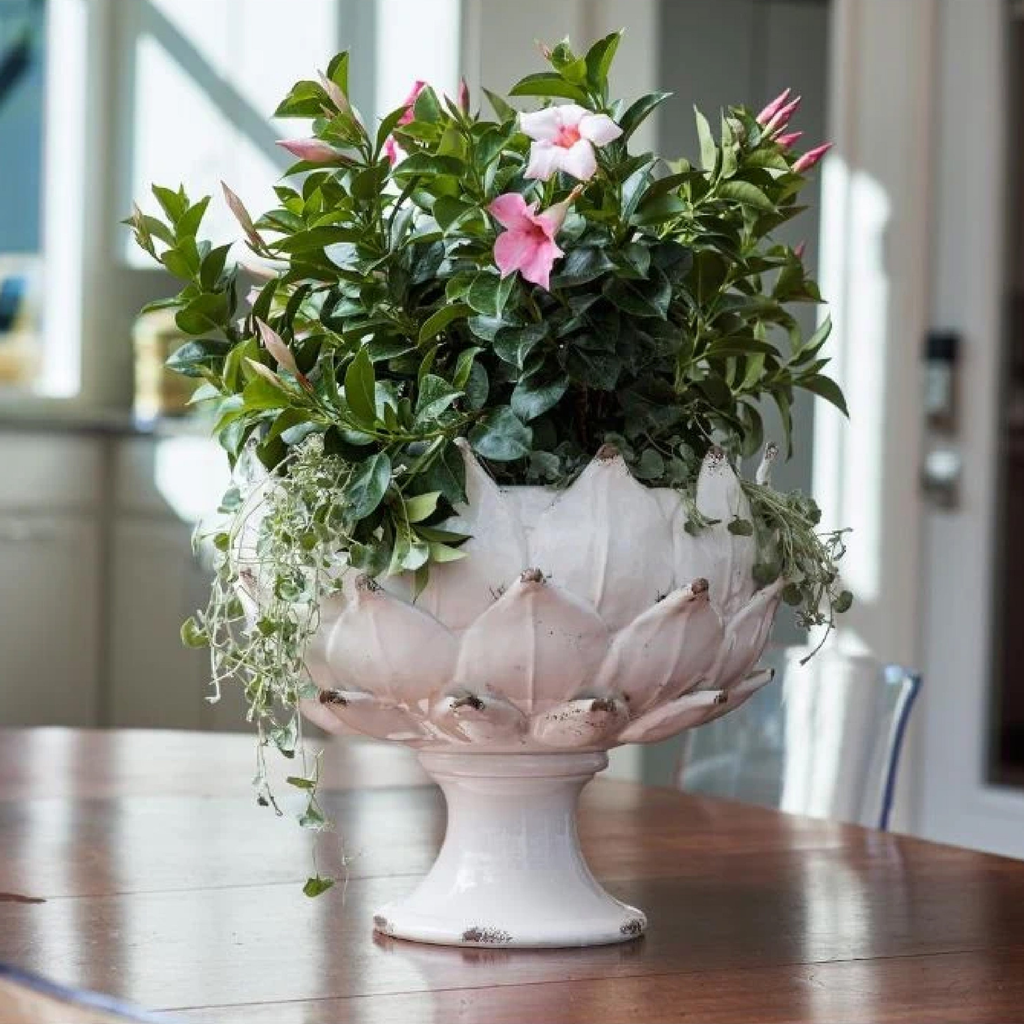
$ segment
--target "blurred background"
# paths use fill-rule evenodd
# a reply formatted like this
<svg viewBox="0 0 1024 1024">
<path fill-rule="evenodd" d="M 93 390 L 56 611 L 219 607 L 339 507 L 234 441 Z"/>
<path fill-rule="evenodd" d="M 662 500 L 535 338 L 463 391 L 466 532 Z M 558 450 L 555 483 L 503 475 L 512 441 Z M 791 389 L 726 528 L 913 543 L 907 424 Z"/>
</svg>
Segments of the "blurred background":
<svg viewBox="0 0 1024 1024">
<path fill-rule="evenodd" d="M 1024 857 L 1024 606 L 1015 589 L 1024 565 L 1024 261 L 1020 180 L 1024 4 L 1005 0 L 292 0 L 0 0 L 0 725 L 242 728 L 238 703 L 205 704 L 205 656 L 179 646 L 178 624 L 204 601 L 208 571 L 190 555 L 189 536 L 195 520 L 216 504 L 227 477 L 223 457 L 185 408 L 189 390 L 161 369 L 178 339 L 167 317 L 136 318 L 141 304 L 174 291 L 118 224 L 153 181 L 217 195 L 224 178 L 252 210 L 270 203 L 270 187 L 289 161 L 274 141 L 294 131 L 268 117 L 293 80 L 308 76 L 340 48 L 353 50 L 353 101 L 368 118 L 399 105 L 415 78 L 453 94 L 460 75 L 500 92 L 539 64 L 534 42 L 570 36 L 580 46 L 625 25 L 617 88 L 627 98 L 658 88 L 676 93 L 639 141 L 669 156 L 694 154 L 693 103 L 710 113 L 731 102 L 758 108 L 787 85 L 805 97 L 797 124 L 808 141 L 835 140 L 807 213 L 789 228 L 788 241 L 805 241 L 836 326 L 830 345 L 834 374 L 847 391 L 852 422 L 804 403 L 797 410 L 797 452 L 775 482 L 815 493 L 829 526 L 853 526 L 845 575 L 858 601 L 844 623 L 844 645 L 921 668 L 925 683 L 905 756 L 895 826 L 934 838 Z M 668 776 L 662 751 L 627 751 L 616 770 L 657 782 Z M 214 239 L 236 234 L 218 198 L 206 226 Z M 785 622 L 776 637 L 796 639 Z"/>
</svg>

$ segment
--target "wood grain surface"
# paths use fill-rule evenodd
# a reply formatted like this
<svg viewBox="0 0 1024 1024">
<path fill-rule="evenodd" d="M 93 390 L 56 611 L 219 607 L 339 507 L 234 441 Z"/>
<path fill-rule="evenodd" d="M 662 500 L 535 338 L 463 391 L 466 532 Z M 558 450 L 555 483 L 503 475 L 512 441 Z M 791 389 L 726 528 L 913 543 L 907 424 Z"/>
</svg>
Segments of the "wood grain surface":
<svg viewBox="0 0 1024 1024">
<path fill-rule="evenodd" d="M 444 805 L 407 750 L 353 740 L 332 743 L 325 758 L 325 805 L 339 829 L 318 844 L 320 867 L 344 879 L 327 895 L 311 901 L 299 889 L 310 867 L 309 834 L 254 804 L 248 784 L 255 763 L 247 737 L 181 733 L 0 730 L 0 959 L 73 986 L 107 992 L 178 1020 L 210 1022 L 413 1022 L 796 1021 L 1024 1021 L 1024 867 L 1021 863 L 919 841 L 621 782 L 597 780 L 584 794 L 579 830 L 593 869 L 612 893 L 648 911 L 651 932 L 638 942 L 613 947 L 539 952 L 434 948 L 375 936 L 369 923 L 373 907 L 410 890 L 431 862 L 443 834 Z"/>
</svg>

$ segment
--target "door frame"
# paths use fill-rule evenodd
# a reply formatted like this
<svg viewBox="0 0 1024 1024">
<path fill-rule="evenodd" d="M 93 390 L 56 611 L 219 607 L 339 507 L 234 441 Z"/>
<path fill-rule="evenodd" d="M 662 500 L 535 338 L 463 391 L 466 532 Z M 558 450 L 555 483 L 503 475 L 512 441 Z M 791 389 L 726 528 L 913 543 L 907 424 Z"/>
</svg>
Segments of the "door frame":
<svg viewBox="0 0 1024 1024">
<path fill-rule="evenodd" d="M 924 679 L 918 713 L 912 721 L 893 825 L 929 838 L 1024 857 L 1024 793 L 993 785 L 986 778 L 992 678 L 995 543 L 997 534 L 1000 372 L 1002 368 L 1006 251 L 1008 0 L 834 0 L 831 105 L 836 154 L 824 167 L 822 292 L 832 301 L 834 373 L 847 392 L 853 419 L 847 424 L 825 409 L 816 417 L 814 490 L 830 524 L 851 526 L 847 574 L 859 602 L 839 630 L 839 643 L 922 669 Z M 925 427 L 922 353 L 926 331 L 931 326 L 956 330 L 963 338 L 957 372 L 962 415 L 954 437 L 932 436 Z M 963 465 L 957 506 L 941 510 L 924 501 L 919 481 L 925 452 L 940 445 L 958 451 Z"/>
</svg>

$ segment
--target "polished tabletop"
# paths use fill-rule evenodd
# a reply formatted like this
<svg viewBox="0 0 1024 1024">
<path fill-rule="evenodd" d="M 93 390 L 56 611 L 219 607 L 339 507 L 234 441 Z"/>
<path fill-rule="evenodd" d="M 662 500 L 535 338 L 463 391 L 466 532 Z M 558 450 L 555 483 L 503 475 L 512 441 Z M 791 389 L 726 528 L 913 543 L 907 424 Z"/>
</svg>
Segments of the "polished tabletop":
<svg viewBox="0 0 1024 1024">
<path fill-rule="evenodd" d="M 585 790 L 580 820 L 583 843 L 595 873 L 613 894 L 648 911 L 650 933 L 631 944 L 587 949 L 527 951 L 430 947 L 377 936 L 371 930 L 371 908 L 409 891 L 431 862 L 443 835 L 444 805 L 406 750 L 354 740 L 334 741 L 325 760 L 325 806 L 339 827 L 319 843 L 319 867 L 344 879 L 326 895 L 310 900 L 299 890 L 310 869 L 309 833 L 255 805 L 248 784 L 254 769 L 253 744 L 246 736 L 132 731 L 110 732 L 0 729 L 0 961 L 46 975 L 57 982 L 107 992 L 177 1020 L 217 1024 L 313 1022 L 451 1022 L 874 1021 L 1024 1021 L 1024 863 L 905 838 L 617 781 L 599 780 Z"/>
</svg>

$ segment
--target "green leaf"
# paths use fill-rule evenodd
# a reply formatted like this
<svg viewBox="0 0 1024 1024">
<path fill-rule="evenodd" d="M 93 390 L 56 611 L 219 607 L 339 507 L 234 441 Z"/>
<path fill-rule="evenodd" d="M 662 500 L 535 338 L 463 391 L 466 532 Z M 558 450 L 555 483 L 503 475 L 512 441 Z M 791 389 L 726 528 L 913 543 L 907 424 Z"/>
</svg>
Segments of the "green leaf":
<svg viewBox="0 0 1024 1024">
<path fill-rule="evenodd" d="M 467 557 L 468 552 L 450 546 L 441 542 L 430 542 L 429 547 L 430 561 L 441 564 L 459 560 Z"/>
<path fill-rule="evenodd" d="M 204 648 L 209 646 L 209 637 L 206 631 L 199 625 L 194 617 L 190 617 L 181 625 L 180 635 L 182 644 L 189 648 L 195 649 Z"/>
<path fill-rule="evenodd" d="M 700 146 L 702 167 L 708 172 L 714 171 L 717 161 L 718 150 L 707 119 L 698 108 L 694 107 L 695 118 Z"/>
<path fill-rule="evenodd" d="M 229 342 L 219 339 L 201 339 L 187 342 L 176 350 L 166 361 L 166 367 L 184 376 L 191 377 L 200 377 L 204 375 L 204 369 L 219 373 L 231 346 Z"/>
<path fill-rule="evenodd" d="M 493 461 L 502 462 L 510 461 L 529 456 L 532 439 L 532 431 L 523 424 L 508 406 L 500 406 L 489 411 L 470 431 L 469 440 L 472 447 L 478 454 Z"/>
<path fill-rule="evenodd" d="M 315 790 L 318 782 L 314 779 L 310 779 L 294 776 L 286 776 L 286 783 L 297 788 L 309 791 Z"/>
<path fill-rule="evenodd" d="M 557 97 L 570 99 L 582 104 L 587 102 L 587 97 L 585 89 L 568 81 L 560 75 L 552 72 L 543 72 L 529 75 L 515 84 L 509 92 L 509 96 L 524 96 Z"/>
<path fill-rule="evenodd" d="M 465 388 L 470 378 L 476 356 L 483 350 L 479 347 L 473 346 L 459 353 L 456 363 L 453 379 L 453 383 L 456 388 L 461 390 Z"/>
<path fill-rule="evenodd" d="M 553 276 L 551 281 L 552 287 L 572 287 L 587 283 L 614 269 L 615 265 L 602 248 L 597 246 L 578 246 L 570 249 L 560 266 L 558 273 Z"/>
<path fill-rule="evenodd" d="M 178 327 L 187 334 L 199 335 L 218 330 L 225 326 L 229 318 L 229 310 L 228 297 L 224 292 L 202 294 L 191 301 L 176 314 L 175 320 Z"/>
<path fill-rule="evenodd" d="M 386 452 L 379 452 L 360 464 L 344 489 L 344 496 L 348 506 L 348 516 L 355 521 L 362 520 L 375 511 L 380 504 L 390 484 L 392 469 L 390 459 Z"/>
<path fill-rule="evenodd" d="M 455 320 L 467 317 L 472 311 L 472 307 L 464 303 L 453 303 L 440 308 L 427 319 L 420 328 L 418 339 L 421 344 L 443 332 L 446 327 Z"/>
<path fill-rule="evenodd" d="M 673 95 L 668 92 L 655 92 L 641 97 L 632 104 L 621 117 L 618 122 L 623 131 L 622 142 L 628 140 L 636 130 L 651 114 L 659 106 Z"/>
<path fill-rule="evenodd" d="M 852 605 L 854 600 L 853 595 L 849 590 L 842 590 L 832 605 L 832 610 L 838 614 L 842 614 L 848 611 Z"/>
<path fill-rule="evenodd" d="M 404 499 L 405 516 L 409 523 L 418 523 L 428 518 L 436 511 L 441 491 L 432 491 L 409 498 Z"/>
<path fill-rule="evenodd" d="M 189 205 L 188 200 L 181 189 L 176 191 L 159 185 L 152 185 L 152 192 L 172 224 L 176 225 L 178 221 L 185 213 Z"/>
<path fill-rule="evenodd" d="M 731 199 L 743 205 L 765 212 L 774 212 L 775 206 L 764 192 L 756 186 L 748 182 L 737 180 L 731 180 L 720 183 L 716 188 L 717 195 L 723 198 Z"/>
<path fill-rule="evenodd" d="M 462 392 L 451 385 L 442 377 L 429 373 L 424 376 L 419 388 L 416 405 L 416 424 L 432 423 L 461 396 Z"/>
<path fill-rule="evenodd" d="M 754 531 L 753 524 L 748 520 L 737 517 L 728 522 L 726 527 L 729 533 L 738 536 L 748 537 L 753 535 Z"/>
<path fill-rule="evenodd" d="M 665 473 L 665 465 L 664 458 L 655 449 L 645 449 L 638 462 L 633 468 L 633 473 L 639 480 L 657 480 Z"/>
<path fill-rule="evenodd" d="M 820 374 L 798 379 L 796 383 L 802 388 L 815 394 L 829 402 L 842 412 L 845 416 L 849 416 L 847 405 L 841 389 L 835 381 L 824 375 Z"/>
<path fill-rule="evenodd" d="M 465 485 L 465 464 L 460 448 L 450 441 L 442 451 L 418 477 L 424 486 L 430 489 L 439 491 L 450 504 L 454 505 L 466 502 Z"/>
<path fill-rule="evenodd" d="M 672 296 L 672 289 L 666 278 L 655 270 L 648 281 L 637 281 L 620 278 L 613 279 L 607 283 L 603 290 L 606 297 L 623 312 L 636 316 L 666 319 Z"/>
<path fill-rule="evenodd" d="M 552 409 L 561 399 L 567 391 L 569 382 L 567 378 L 561 377 L 541 383 L 529 378 L 525 378 L 519 381 L 513 391 L 511 398 L 511 407 L 516 416 L 525 423 L 535 419 Z"/>
<path fill-rule="evenodd" d="M 609 34 L 592 45 L 585 57 L 587 75 L 590 85 L 595 89 L 600 92 L 607 87 L 608 74 L 623 34 L 617 31 Z"/>
<path fill-rule="evenodd" d="M 521 369 L 530 352 L 547 336 L 548 329 L 545 323 L 522 326 L 511 326 L 500 329 L 494 339 L 494 352 L 504 361 Z"/>
<path fill-rule="evenodd" d="M 517 111 L 500 96 L 486 88 L 482 89 L 492 107 L 500 122 L 514 121 L 517 116 Z"/>
<path fill-rule="evenodd" d="M 488 273 L 479 273 L 465 297 L 466 301 L 473 310 L 486 317 L 496 317 L 500 315 L 514 283 L 514 278 L 510 276 L 503 279 L 494 274 Z"/>
<path fill-rule="evenodd" d="M 308 897 L 313 898 L 323 894 L 335 884 L 333 879 L 327 878 L 323 878 L 318 875 L 307 879 L 302 891 Z"/>
<path fill-rule="evenodd" d="M 365 347 L 361 348 L 347 368 L 344 381 L 345 398 L 352 414 L 360 425 L 371 426 L 376 423 L 375 378 L 373 364 Z"/>
</svg>

